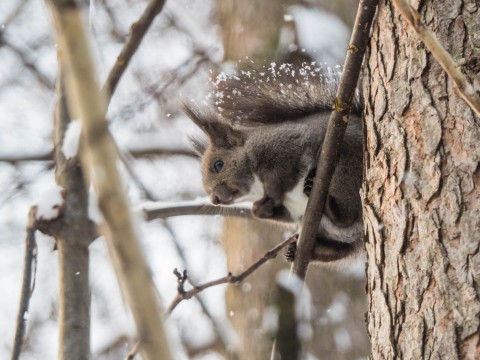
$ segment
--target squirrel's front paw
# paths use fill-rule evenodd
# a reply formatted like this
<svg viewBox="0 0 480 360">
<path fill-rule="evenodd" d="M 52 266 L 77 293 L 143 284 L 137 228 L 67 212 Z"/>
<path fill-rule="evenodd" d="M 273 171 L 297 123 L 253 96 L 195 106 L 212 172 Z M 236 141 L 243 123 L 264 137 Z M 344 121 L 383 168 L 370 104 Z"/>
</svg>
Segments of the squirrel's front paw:
<svg viewBox="0 0 480 360">
<path fill-rule="evenodd" d="M 253 205 L 252 212 L 255 217 L 260 218 L 272 218 L 274 214 L 274 212 L 275 204 L 273 199 L 267 197 L 263 197 L 263 198 L 254 202 Z"/>
</svg>

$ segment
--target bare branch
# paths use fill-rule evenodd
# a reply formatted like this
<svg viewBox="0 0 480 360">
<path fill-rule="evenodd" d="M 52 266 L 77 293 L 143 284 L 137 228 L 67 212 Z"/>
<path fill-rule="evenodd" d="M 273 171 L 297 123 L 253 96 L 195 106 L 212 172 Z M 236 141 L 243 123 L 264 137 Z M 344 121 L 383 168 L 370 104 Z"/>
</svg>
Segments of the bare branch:
<svg viewBox="0 0 480 360">
<path fill-rule="evenodd" d="M 142 158 L 164 156 L 178 156 L 176 155 L 191 157 L 199 157 L 193 150 L 182 147 L 169 146 L 149 147 L 132 147 L 122 150 L 128 152 L 133 158 Z M 19 153 L 0 153 L 0 162 L 5 162 L 14 164 L 19 162 L 38 161 L 53 161 L 53 155 L 51 150 L 42 152 L 34 153 L 19 152 Z"/>
<path fill-rule="evenodd" d="M 430 51 L 434 57 L 450 78 L 452 81 L 459 94 L 471 108 L 475 112 L 478 117 L 480 117 L 480 98 L 459 67 L 453 60 L 449 53 L 444 48 L 440 43 L 434 33 L 430 31 L 422 21 L 418 12 L 409 4 L 404 0 L 393 0 L 394 5 Z"/>
<path fill-rule="evenodd" d="M 21 13 L 28 2 L 26 1 L 20 1 L 10 14 L 9 13 L 2 22 L 2 26 L 0 28 L 0 46 L 3 45 L 10 49 L 17 57 L 19 57 L 22 63 L 26 68 L 30 70 L 40 83 L 48 89 L 53 89 L 54 85 L 51 79 L 48 78 L 35 64 L 32 58 L 19 47 L 13 43 L 8 40 L 8 36 L 6 36 L 9 27 Z"/>
<path fill-rule="evenodd" d="M 3 35 L 0 39 L 0 45 L 4 45 L 8 48 L 18 57 L 25 68 L 29 69 L 39 82 L 41 84 L 47 89 L 52 90 L 54 89 L 54 84 L 51 79 L 40 70 L 35 64 L 32 58 L 20 48 L 7 40 Z"/>
<path fill-rule="evenodd" d="M 266 252 L 264 256 L 254 263 L 244 271 L 238 275 L 233 275 L 230 273 L 226 276 L 197 286 L 193 285 L 193 289 L 187 291 L 183 288 L 185 283 L 188 279 L 188 275 L 186 271 L 181 275 L 175 268 L 174 273 L 177 277 L 178 285 L 178 290 L 177 295 L 168 308 L 166 312 L 167 314 L 171 314 L 172 312 L 181 301 L 191 298 L 206 289 L 217 285 L 230 283 L 237 284 L 241 282 L 264 264 L 269 260 L 275 258 L 279 251 L 297 239 L 297 235 L 294 235 L 273 248 L 267 252 Z"/>
<path fill-rule="evenodd" d="M 144 217 L 147 221 L 163 218 L 186 215 L 219 215 L 231 217 L 253 218 L 250 207 L 228 207 L 214 206 L 206 202 L 193 201 L 189 202 L 185 201 L 175 205 L 169 204 L 162 204 L 160 203 L 154 207 L 149 205 L 143 209 Z"/>
<path fill-rule="evenodd" d="M 219 347 L 223 347 L 223 349 L 228 350 L 233 359 L 239 358 L 239 355 L 234 347 L 229 346 L 230 343 L 229 338 L 229 332 L 221 322 L 219 322 L 211 312 L 206 303 L 201 297 L 194 298 L 197 300 L 204 313 L 210 320 L 217 339 L 215 342 Z M 168 231 L 172 238 L 178 254 L 183 262 L 183 266 L 187 267 L 187 262 L 185 254 L 177 239 L 176 238 L 172 228 L 167 220 L 163 221 L 164 228 Z"/>
<path fill-rule="evenodd" d="M 25 242 L 25 249 L 24 264 L 22 284 L 19 308 L 17 319 L 16 330 L 11 359 L 15 360 L 19 359 L 23 343 L 29 306 L 29 302 L 35 286 L 35 273 L 37 257 L 37 248 L 35 235 L 36 229 L 36 213 L 37 209 L 35 206 L 30 208 L 28 216 L 27 230 L 27 234 Z"/>
<path fill-rule="evenodd" d="M 113 8 L 115 5 L 109 1 L 107 0 L 101 0 L 101 4 L 110 20 L 111 24 L 111 31 L 110 31 L 114 39 L 120 43 L 122 43 L 125 41 L 126 35 L 118 29 L 120 29 L 120 28 L 117 17 L 115 15 Z"/>
<path fill-rule="evenodd" d="M 53 150 L 46 152 L 41 152 L 29 154 L 24 152 L 14 153 L 0 153 L 0 162 L 5 162 L 13 164 L 20 162 L 39 161 L 53 161 Z"/>
<path fill-rule="evenodd" d="M 309 198 L 304 220 L 304 225 L 299 240 L 292 271 L 302 279 L 305 279 L 308 266 L 314 247 L 317 233 L 332 175 L 335 168 L 346 127 L 348 123 L 352 100 L 358 79 L 366 47 L 368 42 L 371 26 L 377 6 L 378 0 L 360 0 L 355 23 L 335 100 L 334 109 L 330 117 L 319 160 L 312 190 Z"/>
<path fill-rule="evenodd" d="M 3 31 L 18 17 L 23 10 L 23 8 L 27 5 L 28 1 L 28 0 L 20 2 L 17 5 L 10 14 L 6 16 L 6 17 L 2 22 L 2 28 L 0 28 L 0 38 L 3 34 Z"/>
<path fill-rule="evenodd" d="M 112 117 L 113 118 L 120 117 L 127 107 L 131 111 L 138 111 L 154 99 L 158 101 L 162 104 L 167 103 L 169 99 L 167 93 L 168 89 L 170 94 L 180 87 L 198 71 L 203 64 L 207 63 L 211 63 L 208 57 L 205 53 L 199 51 L 195 51 L 190 58 L 189 58 L 177 67 L 169 72 L 167 79 L 160 83 L 157 82 L 153 85 L 148 85 L 146 79 L 141 78 L 139 74 L 134 73 L 140 86 L 144 92 L 148 94 L 148 98 L 145 98 L 145 94 L 143 94 L 134 101 L 134 105 L 129 104 L 117 111 Z"/>
<path fill-rule="evenodd" d="M 161 11 L 165 3 L 165 0 L 151 0 L 139 20 L 131 26 L 129 35 L 126 43 L 118 56 L 115 64 L 111 70 L 103 87 L 102 90 L 108 103 L 116 88 L 131 59 L 137 50 L 144 36 L 155 18 Z"/>
<path fill-rule="evenodd" d="M 54 21 L 56 26 L 62 65 L 68 69 L 69 76 L 66 83 L 67 94 L 70 104 L 77 107 L 82 123 L 82 135 L 85 141 L 84 153 L 80 156 L 83 169 L 90 170 L 98 198 L 99 207 L 105 220 L 105 236 L 120 284 L 135 321 L 140 342 L 140 352 L 145 360 L 161 358 L 167 360 L 172 358 L 164 329 L 158 311 L 159 307 L 150 271 L 145 262 L 138 240 L 133 218 L 130 213 L 121 178 L 117 168 L 117 152 L 105 120 L 106 104 L 99 91 L 90 50 L 80 10 L 72 0 L 50 0 Z"/>
</svg>

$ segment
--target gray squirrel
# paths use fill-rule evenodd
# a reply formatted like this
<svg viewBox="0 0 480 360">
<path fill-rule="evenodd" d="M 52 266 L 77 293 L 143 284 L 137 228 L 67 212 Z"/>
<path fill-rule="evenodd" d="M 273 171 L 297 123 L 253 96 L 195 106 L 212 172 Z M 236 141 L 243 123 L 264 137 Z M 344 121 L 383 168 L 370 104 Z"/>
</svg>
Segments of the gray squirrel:
<svg viewBox="0 0 480 360">
<path fill-rule="evenodd" d="M 273 62 L 269 68 L 243 70 L 238 74 L 230 76 L 222 74 L 218 77 L 213 94 L 214 100 L 206 109 L 191 105 L 186 105 L 186 111 L 191 120 L 203 131 L 207 139 L 192 138 L 194 147 L 201 156 L 202 179 L 204 188 L 214 205 L 227 205 L 246 200 L 253 201 L 252 213 L 257 218 L 288 222 L 301 222 L 305 210 L 336 90 L 338 75 L 335 71 L 304 63 L 301 67 L 285 64 L 278 67 Z M 341 260 L 353 257 L 363 248 L 362 239 L 363 224 L 359 190 L 362 182 L 363 138 L 361 118 L 361 104 L 357 96 L 354 102 L 350 123 L 347 128 L 338 163 L 331 182 L 323 216 L 318 231 L 312 260 L 325 263 L 337 263 Z M 286 253 L 287 260 L 293 260 L 296 248 L 294 243 Z"/>
</svg>

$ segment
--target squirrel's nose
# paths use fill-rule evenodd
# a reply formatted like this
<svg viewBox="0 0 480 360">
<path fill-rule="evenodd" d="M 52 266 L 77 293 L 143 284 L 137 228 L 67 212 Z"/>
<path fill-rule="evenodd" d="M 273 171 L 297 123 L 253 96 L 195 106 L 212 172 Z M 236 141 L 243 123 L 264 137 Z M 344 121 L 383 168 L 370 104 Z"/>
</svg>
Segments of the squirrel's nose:
<svg viewBox="0 0 480 360">
<path fill-rule="evenodd" d="M 232 203 L 234 199 L 235 198 L 231 195 L 227 195 L 225 196 L 217 194 L 213 194 L 211 198 L 211 202 L 215 205 L 223 204 L 227 205 Z"/>
</svg>

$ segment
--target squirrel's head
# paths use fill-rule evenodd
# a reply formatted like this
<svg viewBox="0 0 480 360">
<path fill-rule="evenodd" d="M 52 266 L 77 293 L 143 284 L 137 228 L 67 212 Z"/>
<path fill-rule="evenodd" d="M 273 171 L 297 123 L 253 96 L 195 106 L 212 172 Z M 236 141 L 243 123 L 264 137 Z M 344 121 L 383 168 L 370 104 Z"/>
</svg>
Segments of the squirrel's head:
<svg viewBox="0 0 480 360">
<path fill-rule="evenodd" d="M 235 128 L 219 117 L 219 115 L 212 112 L 202 112 L 197 108 L 190 106 L 185 106 L 185 110 L 190 118 L 203 132 L 207 136 L 207 140 L 196 138 L 192 138 L 193 145 L 201 157 L 202 161 L 202 178 L 204 189 L 210 197 L 213 204 L 217 205 L 221 204 L 228 205 L 245 196 L 249 193 L 254 181 L 253 173 L 243 147 L 246 140 L 246 132 Z"/>
</svg>

